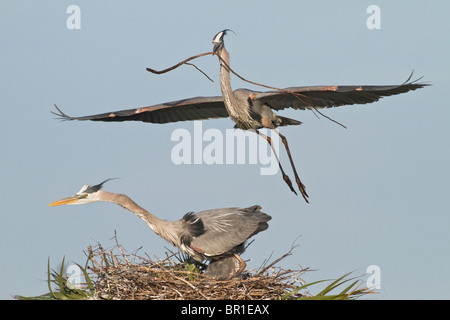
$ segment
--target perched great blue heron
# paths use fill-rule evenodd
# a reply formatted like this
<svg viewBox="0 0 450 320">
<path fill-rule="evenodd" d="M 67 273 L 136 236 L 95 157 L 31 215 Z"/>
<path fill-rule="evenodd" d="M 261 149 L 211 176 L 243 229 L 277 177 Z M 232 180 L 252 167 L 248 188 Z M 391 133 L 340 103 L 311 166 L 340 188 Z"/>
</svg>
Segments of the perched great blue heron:
<svg viewBox="0 0 450 320">
<path fill-rule="evenodd" d="M 250 238 L 258 233 L 267 229 L 271 216 L 260 211 L 261 207 L 257 205 L 246 208 L 231 207 L 208 210 L 195 213 L 191 212 L 184 215 L 179 221 L 168 221 L 158 218 L 141 207 L 126 195 L 108 192 L 102 189 L 103 184 L 112 179 L 108 179 L 94 186 L 84 185 L 75 195 L 50 203 L 49 206 L 56 206 L 66 204 L 84 204 L 101 201 L 116 203 L 141 218 L 154 232 L 173 245 L 178 247 L 182 251 L 198 261 L 210 260 L 206 274 L 213 277 L 224 280 L 237 276 L 245 269 L 246 265 L 239 255 L 245 250 L 245 242 Z"/>
<path fill-rule="evenodd" d="M 261 128 L 267 128 L 272 129 L 280 136 L 285 147 L 295 176 L 296 182 L 304 199 L 309 202 L 305 188 L 297 173 L 288 147 L 287 140 L 276 128 L 280 126 L 299 125 L 300 121 L 276 115 L 273 110 L 277 111 L 289 108 L 304 110 L 312 110 L 347 105 L 371 103 L 379 100 L 381 97 L 395 95 L 421 88 L 429 84 L 419 83 L 418 80 L 410 81 L 411 76 L 401 85 L 315 86 L 292 87 L 284 89 L 261 92 L 245 89 L 232 90 L 230 83 L 229 52 L 225 49 L 223 37 L 229 29 L 225 29 L 213 37 L 214 52 L 220 59 L 220 85 L 223 96 L 207 97 L 196 97 L 144 107 L 111 112 L 87 116 L 73 117 L 66 115 L 56 106 L 58 113 L 52 112 L 64 120 L 121 121 L 139 121 L 155 123 L 165 123 L 190 120 L 198 120 L 229 117 L 235 122 L 235 127 L 245 130 L 254 130 L 261 136 L 266 139 L 273 149 L 271 138 L 264 135 L 257 130 Z M 293 192 L 297 195 L 289 178 L 278 161 L 284 180 Z"/>
</svg>

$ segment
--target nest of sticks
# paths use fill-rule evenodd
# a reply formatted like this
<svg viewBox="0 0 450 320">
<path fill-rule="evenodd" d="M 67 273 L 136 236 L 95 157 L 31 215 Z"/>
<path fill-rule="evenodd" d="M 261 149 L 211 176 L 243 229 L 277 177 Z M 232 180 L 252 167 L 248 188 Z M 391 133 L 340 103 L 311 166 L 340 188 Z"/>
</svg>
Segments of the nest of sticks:
<svg viewBox="0 0 450 320">
<path fill-rule="evenodd" d="M 239 278 L 222 281 L 211 278 L 203 274 L 206 265 L 190 260 L 188 256 L 181 253 L 174 253 L 169 250 L 165 258 L 154 261 L 145 254 L 145 257 L 135 254 L 125 254 L 121 246 L 117 244 L 113 249 L 106 250 L 99 244 L 94 247 L 89 247 L 87 252 L 88 260 L 86 268 L 98 299 L 143 300 L 216 300 L 261 300 L 266 299 L 275 300 L 285 298 L 299 298 L 300 296 L 294 289 L 305 283 L 300 276 L 307 270 L 285 270 L 275 265 L 282 260 L 292 254 L 292 249 L 281 257 L 271 262 L 267 259 L 258 270 L 244 271 Z"/>
</svg>

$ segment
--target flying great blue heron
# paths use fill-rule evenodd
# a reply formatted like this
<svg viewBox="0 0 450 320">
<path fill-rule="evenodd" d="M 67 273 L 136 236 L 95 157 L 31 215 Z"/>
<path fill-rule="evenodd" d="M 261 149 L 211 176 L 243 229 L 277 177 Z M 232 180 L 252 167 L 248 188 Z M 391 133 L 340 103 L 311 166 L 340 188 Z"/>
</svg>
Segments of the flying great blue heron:
<svg viewBox="0 0 450 320">
<path fill-rule="evenodd" d="M 173 245 L 178 247 L 182 251 L 198 261 L 209 260 L 209 264 L 205 274 L 222 280 L 237 276 L 245 269 L 246 264 L 239 256 L 245 249 L 245 242 L 254 235 L 267 229 L 271 216 L 260 211 L 261 207 L 257 205 L 246 208 L 231 207 L 208 210 L 195 213 L 191 212 L 184 215 L 179 221 L 168 221 L 158 218 L 141 207 L 126 195 L 108 192 L 102 189 L 103 184 L 112 179 L 108 179 L 94 186 L 84 185 L 76 194 L 51 203 L 48 206 L 56 206 L 66 204 L 84 204 L 101 201 L 116 203 L 141 218 L 154 232 Z"/>
<path fill-rule="evenodd" d="M 305 188 L 298 175 L 293 162 L 286 138 L 275 128 L 279 126 L 300 125 L 300 121 L 277 115 L 272 111 L 279 111 L 288 108 L 304 110 L 313 110 L 348 105 L 373 103 L 385 96 L 396 95 L 421 88 L 429 84 L 419 83 L 418 80 L 410 81 L 411 76 L 401 85 L 317 86 L 292 87 L 284 89 L 261 92 L 245 89 L 232 90 L 230 80 L 229 54 L 224 45 L 224 37 L 228 30 L 228 28 L 216 34 L 213 39 L 213 53 L 218 56 L 220 63 L 220 84 L 222 96 L 190 98 L 156 105 L 86 116 L 72 117 L 65 114 L 55 105 L 58 113 L 52 112 L 64 120 L 83 120 L 120 122 L 121 121 L 138 121 L 156 123 L 166 123 L 190 120 L 199 120 L 229 117 L 235 122 L 235 127 L 245 130 L 253 130 L 268 141 L 274 152 L 271 139 L 257 130 L 261 128 L 268 128 L 274 130 L 280 137 L 286 149 L 295 177 L 299 189 L 305 201 L 309 202 Z M 277 156 L 279 166 L 284 180 L 292 191 L 296 193 L 289 178 L 285 173 Z"/>
</svg>

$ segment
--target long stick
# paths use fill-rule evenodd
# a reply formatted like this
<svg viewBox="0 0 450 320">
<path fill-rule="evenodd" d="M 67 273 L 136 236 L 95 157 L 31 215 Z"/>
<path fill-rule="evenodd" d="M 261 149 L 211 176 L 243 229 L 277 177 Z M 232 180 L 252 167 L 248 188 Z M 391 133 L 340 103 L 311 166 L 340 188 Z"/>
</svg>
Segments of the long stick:
<svg viewBox="0 0 450 320">
<path fill-rule="evenodd" d="M 204 53 L 196 55 L 186 59 L 171 67 L 160 71 L 155 70 L 150 68 L 146 68 L 147 71 L 157 74 L 162 74 L 177 68 L 182 65 L 194 59 L 204 56 L 212 54 L 214 54 L 214 52 L 206 52 L 208 53 Z"/>
</svg>

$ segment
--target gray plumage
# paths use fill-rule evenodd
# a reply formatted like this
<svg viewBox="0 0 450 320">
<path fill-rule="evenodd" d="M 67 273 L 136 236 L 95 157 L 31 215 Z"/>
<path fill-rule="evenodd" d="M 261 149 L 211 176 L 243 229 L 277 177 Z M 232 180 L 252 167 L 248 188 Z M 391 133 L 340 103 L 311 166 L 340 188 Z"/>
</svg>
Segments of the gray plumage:
<svg viewBox="0 0 450 320">
<path fill-rule="evenodd" d="M 244 250 L 244 245 L 245 241 L 260 232 L 268 228 L 268 222 L 272 217 L 260 211 L 261 207 L 256 205 L 248 208 L 239 208 L 235 207 L 216 209 L 199 212 L 193 215 L 200 220 L 204 226 L 203 233 L 196 237 L 192 237 L 191 246 L 196 248 L 200 248 L 204 251 L 203 256 L 206 259 L 215 259 L 218 257 L 229 255 L 233 253 L 241 254 Z"/>
</svg>

